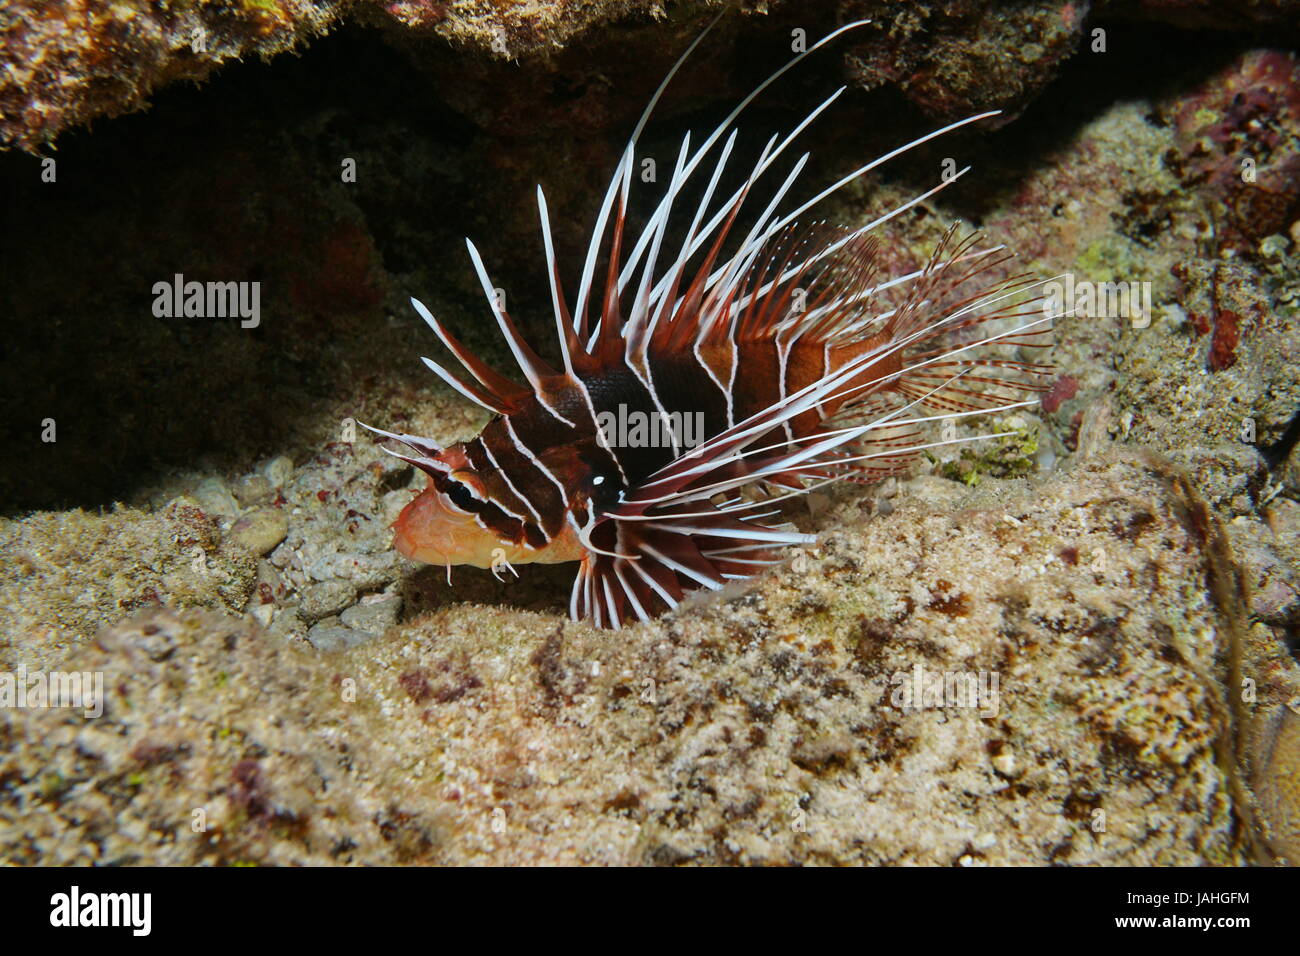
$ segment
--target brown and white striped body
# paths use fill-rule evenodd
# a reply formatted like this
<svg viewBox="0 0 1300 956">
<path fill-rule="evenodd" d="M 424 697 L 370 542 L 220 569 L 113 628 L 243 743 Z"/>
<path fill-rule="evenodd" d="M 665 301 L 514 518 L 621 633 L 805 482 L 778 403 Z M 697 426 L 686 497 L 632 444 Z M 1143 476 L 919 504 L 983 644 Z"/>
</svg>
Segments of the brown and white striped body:
<svg viewBox="0 0 1300 956">
<path fill-rule="evenodd" d="M 615 628 L 631 615 L 643 620 L 679 603 L 687 592 L 750 576 L 776 560 L 779 547 L 811 540 L 778 517 L 783 502 L 833 480 L 871 481 L 903 470 L 922 449 L 962 439 L 925 443 L 919 436 L 933 422 L 1033 404 L 1020 398 L 1047 370 L 998 350 L 1042 346 L 1043 317 L 973 341 L 970 334 L 991 320 L 1033 316 L 1033 304 L 1010 304 L 1025 280 L 1008 280 L 989 288 L 976 282 L 1003 259 L 946 238 L 924 269 L 886 282 L 877 280 L 875 246 L 865 233 L 952 182 L 855 231 L 799 227 L 796 218 L 830 192 L 906 149 L 981 117 L 950 125 L 864 167 L 788 214 L 774 212 L 807 160 L 804 155 L 735 251 L 722 256 L 742 205 L 758 179 L 801 130 L 840 94 L 833 95 L 782 141 L 771 140 L 744 186 L 706 216 L 736 134 L 728 136 L 682 246 L 661 270 L 658 264 L 674 199 L 738 114 L 781 70 L 759 87 L 695 152 L 685 140 L 666 194 L 629 254 L 624 255 L 624 225 L 639 125 L 606 193 L 572 312 L 560 286 L 544 197 L 537 191 L 563 367 L 554 369 L 537 356 L 500 307 L 476 249 L 468 247 L 492 311 L 528 385 L 509 381 L 468 352 L 419 302 L 412 303 L 469 374 L 461 377 L 425 360 L 450 386 L 497 415 L 474 440 L 443 448 L 429 439 L 380 431 L 412 450 L 399 456 L 428 473 L 429 485 L 396 522 L 396 548 L 418 561 L 494 568 L 517 563 L 580 561 L 570 613 Z M 595 301 L 594 266 L 611 220 L 608 271 L 600 301 Z M 663 426 L 642 431 L 660 440 L 635 440 L 609 423 L 629 419 Z M 756 483 L 769 490 L 764 499 L 740 493 Z"/>
</svg>

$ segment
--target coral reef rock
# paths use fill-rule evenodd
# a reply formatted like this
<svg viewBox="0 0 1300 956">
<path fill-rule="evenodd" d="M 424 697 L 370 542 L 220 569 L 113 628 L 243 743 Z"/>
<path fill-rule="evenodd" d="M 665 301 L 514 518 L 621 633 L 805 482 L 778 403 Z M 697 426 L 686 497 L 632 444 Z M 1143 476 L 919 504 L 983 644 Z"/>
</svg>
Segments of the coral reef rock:
<svg viewBox="0 0 1300 956">
<path fill-rule="evenodd" d="M 152 91 L 177 80 L 200 80 L 224 63 L 254 54 L 270 58 L 330 29 L 349 0 L 195 0 L 191 2 L 128 0 L 106 4 L 100 0 L 17 0 L 0 11 L 0 61 L 7 67 L 0 75 L 0 145 L 15 145 L 34 151 L 64 130 L 95 118 L 141 108 Z"/>
<path fill-rule="evenodd" d="M 361 646 L 326 653 L 215 610 L 154 608 L 71 650 L 64 669 L 103 675 L 103 715 L 62 708 L 0 710 L 0 859 L 10 863 L 608 863 L 1223 864 L 1244 860 L 1233 817 L 1239 774 L 1223 756 L 1234 718 L 1226 693 L 1233 628 L 1211 596 L 1213 520 L 1172 468 L 1148 453 L 1106 451 L 1040 483 L 987 479 L 973 489 L 930 475 L 901 484 L 889 515 L 873 514 L 872 498 L 843 493 L 817 523 L 829 531 L 779 569 L 651 622 L 613 633 L 508 606 L 449 605 L 388 628 Z M 1261 780 L 1269 806 L 1286 804 L 1291 769 Z"/>
</svg>

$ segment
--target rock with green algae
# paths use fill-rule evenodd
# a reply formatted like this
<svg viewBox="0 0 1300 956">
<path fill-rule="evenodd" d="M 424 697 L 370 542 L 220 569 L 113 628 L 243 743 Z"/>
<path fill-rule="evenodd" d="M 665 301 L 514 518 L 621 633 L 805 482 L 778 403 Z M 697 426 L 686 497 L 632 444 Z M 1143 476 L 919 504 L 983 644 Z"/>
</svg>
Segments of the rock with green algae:
<svg viewBox="0 0 1300 956">
<path fill-rule="evenodd" d="M 1024 477 L 1036 471 L 1036 457 L 1039 447 L 1037 431 L 1016 423 L 1002 422 L 993 431 L 997 437 L 978 449 L 962 448 L 955 459 L 940 463 L 937 472 L 943 477 L 969 485 L 977 485 L 984 476 L 1003 478 Z"/>
<path fill-rule="evenodd" d="M 1280 210 L 1294 209 L 1290 143 L 1300 131 L 1290 104 L 1255 111 L 1219 109 L 1265 67 L 1282 74 L 1281 54 L 1251 53 L 1236 57 L 1196 88 L 1115 103 L 1067 132 L 1059 145 L 1029 159 L 1013 155 L 990 157 L 991 166 L 1015 165 L 1016 192 L 984 219 L 984 230 L 1017 251 L 1017 266 L 1048 280 L 1070 272 L 1075 283 L 1140 283 L 1150 290 L 1151 312 L 1138 316 L 1065 314 L 1054 323 L 1056 380 L 1044 399 L 1044 418 L 1072 451 L 1086 410 L 1102 400 L 1114 403 L 1112 429 L 1118 438 L 1178 456 L 1196 470 L 1199 458 L 1227 459 L 1278 440 L 1300 403 L 1294 368 L 1300 357 L 1296 304 L 1300 295 L 1300 261 L 1295 240 L 1279 234 L 1245 244 L 1213 208 L 1233 199 L 1228 166 L 1242 189 L 1255 190 Z M 1240 156 L 1271 157 L 1253 183 L 1241 182 Z M 1270 221 L 1269 227 L 1290 233 L 1295 212 Z M 1261 86 L 1258 97 L 1277 93 Z"/>
<path fill-rule="evenodd" d="M 502 607 L 459 605 L 421 617 L 358 649 L 324 656 L 213 612 L 156 610 L 104 632 L 65 666 L 105 673 L 105 716 L 93 721 L 64 710 L 5 710 L 0 728 L 0 854 L 7 862 L 230 863 L 1047 863 L 1181 864 L 1237 862 L 1229 771 L 1215 756 L 1229 719 L 1223 688 L 1226 629 L 1206 590 L 1206 529 L 1166 467 L 1146 456 L 1110 453 L 1041 485 L 989 480 L 973 491 L 932 476 L 908 483 L 892 515 L 864 520 L 861 499 L 845 496 L 823 524 L 835 529 L 783 568 L 654 622 L 613 633 Z"/>
</svg>

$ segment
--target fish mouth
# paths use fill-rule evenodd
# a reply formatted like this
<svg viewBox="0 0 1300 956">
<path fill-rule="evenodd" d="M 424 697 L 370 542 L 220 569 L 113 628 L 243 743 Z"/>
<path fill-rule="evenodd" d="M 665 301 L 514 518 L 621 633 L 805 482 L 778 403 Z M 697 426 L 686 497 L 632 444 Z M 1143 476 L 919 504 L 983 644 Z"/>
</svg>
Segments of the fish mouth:
<svg viewBox="0 0 1300 956">
<path fill-rule="evenodd" d="M 479 567 L 490 567 L 493 558 L 492 549 L 503 546 L 498 539 L 476 522 L 474 516 L 460 510 L 443 494 L 431 486 L 405 506 L 393 524 L 395 549 L 406 558 L 424 563 L 439 565 L 453 565 L 468 564 Z"/>
<path fill-rule="evenodd" d="M 404 508 L 394 524 L 394 548 L 407 559 L 434 565 L 466 565 L 486 569 L 499 568 L 507 564 L 534 563 L 558 563 L 579 560 L 584 554 L 576 537 L 568 527 L 542 548 L 534 548 L 501 539 L 477 521 L 475 516 L 461 510 L 444 494 L 431 485 Z"/>
<path fill-rule="evenodd" d="M 395 532 L 393 546 L 402 556 L 410 560 L 433 564 L 446 564 L 453 563 L 448 555 L 428 544 L 423 543 L 413 534 L 409 525 L 395 523 Z"/>
</svg>

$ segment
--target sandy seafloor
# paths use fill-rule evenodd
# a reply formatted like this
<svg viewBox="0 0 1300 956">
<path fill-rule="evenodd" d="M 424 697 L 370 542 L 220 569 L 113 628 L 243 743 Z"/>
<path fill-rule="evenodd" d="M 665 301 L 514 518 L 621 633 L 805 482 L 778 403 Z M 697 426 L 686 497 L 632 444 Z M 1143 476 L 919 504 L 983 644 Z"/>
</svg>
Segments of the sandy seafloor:
<svg viewBox="0 0 1300 956">
<path fill-rule="evenodd" d="M 1150 283 L 1147 317 L 1071 316 L 1056 322 L 1053 383 L 1041 409 L 959 427 L 1008 429 L 1005 439 L 931 455 L 905 480 L 821 494 L 794 517 L 818 539 L 772 571 L 617 633 L 566 620 L 571 566 L 521 566 L 519 579 L 409 564 L 392 551 L 388 525 L 424 480 L 349 424 L 356 419 L 448 442 L 474 435 L 486 416 L 422 368 L 438 346 L 406 302 L 415 294 L 484 355 L 503 360 L 461 240 L 471 234 L 535 342 L 552 332 L 532 188 L 547 187 L 561 259 L 575 280 L 594 210 L 641 103 L 711 10 L 681 3 L 656 20 L 632 2 L 610 24 L 569 21 L 562 3 L 532 25 L 564 52 L 494 51 L 528 16 L 452 3 L 448 19 L 406 35 L 401 21 L 345 23 L 292 56 L 224 63 L 201 87 L 159 83 L 147 111 L 81 122 L 123 107 L 86 99 L 51 146 L 35 121 L 0 162 L 12 200 L 3 239 L 5 460 L 0 475 L 0 672 L 103 674 L 104 714 L 92 720 L 69 708 L 0 708 L 0 861 L 21 864 L 575 863 L 594 864 L 1262 864 L 1300 861 L 1300 469 L 1283 436 L 1300 407 L 1300 70 L 1283 29 L 1113 18 L 1079 5 L 1027 4 L 1014 16 L 971 4 L 963 21 L 867 3 L 894 25 L 860 47 L 817 55 L 748 113 L 739 151 L 793 125 L 848 74 L 852 88 L 810 135 L 807 191 L 965 110 L 1004 105 L 1004 118 L 890 165 L 821 208 L 830 220 L 855 227 L 932 185 L 950 154 L 973 172 L 881 231 L 885 270 L 915 269 L 953 221 L 1017 252 L 1016 270 L 1089 282 Z M 706 130 L 788 51 L 791 23 L 817 37 L 837 21 L 834 4 L 801 14 L 780 6 L 725 22 L 668 96 L 643 145 L 668 168 L 686 129 Z M 174 276 L 261 281 L 262 321 L 156 318 L 149 289 Z M 997 694 L 975 706 L 900 706 L 895 690 L 924 674 L 996 676 Z M 1109 52 L 1088 50 L 1096 26 L 1107 30 Z M 50 184 L 35 153 L 57 161 Z"/>
</svg>

